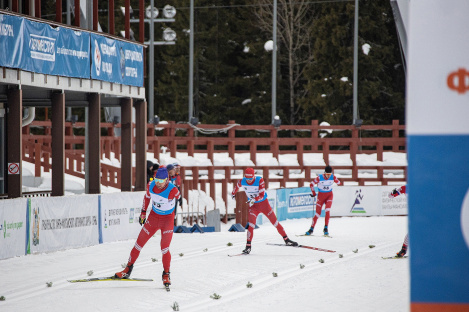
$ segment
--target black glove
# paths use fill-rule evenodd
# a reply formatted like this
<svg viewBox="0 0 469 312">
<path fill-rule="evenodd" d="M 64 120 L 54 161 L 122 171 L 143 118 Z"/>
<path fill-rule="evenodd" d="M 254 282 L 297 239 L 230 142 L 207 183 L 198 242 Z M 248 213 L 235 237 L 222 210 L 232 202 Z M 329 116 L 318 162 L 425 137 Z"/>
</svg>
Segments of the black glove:
<svg viewBox="0 0 469 312">
<path fill-rule="evenodd" d="M 139 218 L 139 224 L 143 226 L 145 224 L 146 218 L 146 211 L 142 211 Z"/>
<path fill-rule="evenodd" d="M 310 196 L 314 198 L 316 196 L 315 192 L 314 194 L 310 194 Z"/>
</svg>

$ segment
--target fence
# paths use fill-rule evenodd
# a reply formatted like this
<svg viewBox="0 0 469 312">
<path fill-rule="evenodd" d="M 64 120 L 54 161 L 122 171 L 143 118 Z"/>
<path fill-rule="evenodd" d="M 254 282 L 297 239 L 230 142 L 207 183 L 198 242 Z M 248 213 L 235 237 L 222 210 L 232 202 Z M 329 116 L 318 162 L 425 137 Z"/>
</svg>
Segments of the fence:
<svg viewBox="0 0 469 312">
<path fill-rule="evenodd" d="M 278 182 L 282 188 L 293 182 L 301 186 L 311 180 L 311 172 L 322 170 L 324 166 L 308 166 L 304 161 L 304 153 L 322 153 L 324 162 L 328 165 L 331 154 L 350 154 L 351 166 L 334 166 L 334 170 L 349 170 L 351 177 L 341 180 L 365 185 L 368 181 L 386 185 L 392 181 L 405 181 L 407 176 L 407 166 L 357 166 L 357 154 L 367 154 L 376 153 L 378 161 L 383 161 L 384 151 L 406 152 L 405 126 L 394 120 L 391 125 L 364 125 L 359 128 L 347 125 L 322 126 L 314 119 L 310 125 L 273 127 L 273 125 L 239 125 L 232 121 L 225 125 L 203 125 L 179 124 L 172 121 L 166 124 L 147 124 L 147 152 L 153 153 L 155 159 L 160 159 L 161 148 L 165 147 L 171 156 L 176 158 L 178 152 L 184 152 L 191 156 L 197 153 L 206 153 L 208 159 L 214 164 L 214 155 L 223 151 L 234 161 L 236 153 L 249 153 L 251 161 L 256 165 L 258 154 L 270 153 L 278 160 L 280 154 L 296 154 L 298 166 L 253 166 L 262 173 L 268 188 L 271 182 Z M 236 183 L 237 179 L 232 178 L 232 170 L 244 170 L 246 166 L 182 166 L 181 175 L 184 182 L 183 195 L 188 201 L 188 191 L 194 189 L 207 190 L 215 201 L 216 185 L 221 185 L 222 197 L 226 204 L 229 185 Z M 51 121 L 34 121 L 31 125 L 23 129 L 23 160 L 30 162 L 35 164 L 35 176 L 40 176 L 42 166 L 47 173 L 51 167 Z M 86 127 L 85 123 L 76 123 L 66 122 L 65 131 L 65 173 L 84 178 L 85 174 L 85 151 L 80 148 L 85 146 L 85 136 L 76 134 L 74 129 Z M 102 133 L 108 133 L 101 136 L 101 159 L 114 157 L 120 161 L 121 138 L 115 135 L 115 129 L 120 128 L 120 124 L 101 123 Z M 120 188 L 120 167 L 101 163 L 101 185 Z M 402 172 L 402 177 L 392 178 L 385 176 L 385 170 L 398 170 Z M 360 177 L 359 172 L 367 169 L 377 173 L 373 177 Z M 281 173 L 279 178 L 269 178 L 268 170 L 277 170 Z M 44 134 L 38 135 L 31 134 L 31 127 L 42 128 Z M 331 131 L 340 131 L 340 136 L 323 135 Z M 224 172 L 224 178 L 215 178 L 215 171 Z M 383 135 L 378 137 L 369 135 L 379 130 Z M 290 175 L 294 170 L 302 173 L 301 177 Z M 207 177 L 200 177 L 200 171 L 208 171 Z M 284 135 L 294 134 L 292 138 Z"/>
</svg>

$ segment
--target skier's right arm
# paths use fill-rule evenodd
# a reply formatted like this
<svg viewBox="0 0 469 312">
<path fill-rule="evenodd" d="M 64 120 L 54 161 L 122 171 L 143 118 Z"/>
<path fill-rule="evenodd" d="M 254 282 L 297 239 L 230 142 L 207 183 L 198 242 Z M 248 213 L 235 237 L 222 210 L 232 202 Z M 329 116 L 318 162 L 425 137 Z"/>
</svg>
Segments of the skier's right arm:
<svg viewBox="0 0 469 312">
<path fill-rule="evenodd" d="M 233 190 L 231 194 L 233 200 L 234 198 L 235 200 L 235 196 L 237 192 L 241 186 L 241 180 L 239 180 L 237 184 Z"/>
<path fill-rule="evenodd" d="M 146 220 L 147 208 L 150 202 L 150 200 L 151 198 L 149 189 L 151 181 L 147 185 L 147 189 L 145 194 L 144 197 L 141 212 L 139 219 L 139 224 L 142 225 L 144 224 Z"/>
</svg>

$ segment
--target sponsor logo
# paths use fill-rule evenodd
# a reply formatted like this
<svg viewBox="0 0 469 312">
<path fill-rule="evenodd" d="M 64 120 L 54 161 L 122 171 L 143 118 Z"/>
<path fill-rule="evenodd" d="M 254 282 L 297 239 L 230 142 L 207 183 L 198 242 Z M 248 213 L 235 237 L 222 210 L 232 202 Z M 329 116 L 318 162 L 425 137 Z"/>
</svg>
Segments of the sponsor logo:
<svg viewBox="0 0 469 312">
<path fill-rule="evenodd" d="M 352 213 L 366 213 L 366 212 L 361 203 L 364 197 L 365 196 L 361 194 L 362 190 L 360 189 L 355 192 L 355 201 L 350 211 Z"/>
<path fill-rule="evenodd" d="M 130 208 L 129 219 L 129 223 L 133 223 L 134 221 L 134 212 L 135 208 Z"/>
<path fill-rule="evenodd" d="M 34 245 L 35 246 L 39 245 L 39 235 L 40 231 L 39 226 L 40 220 L 39 211 L 40 213 L 39 207 L 32 209 L 33 216 L 32 229 L 33 246 Z"/>
<path fill-rule="evenodd" d="M 450 73 L 447 78 L 447 84 L 450 90 L 456 91 L 460 94 L 464 94 L 467 91 L 469 91 L 469 71 L 468 71 L 464 68 L 459 68 L 458 70 Z"/>
<path fill-rule="evenodd" d="M 295 212 L 312 211 L 314 207 L 316 204 L 316 200 L 313 196 L 312 198 L 309 193 L 303 193 L 299 194 L 290 194 L 289 196 L 288 207 L 288 212 L 290 213 Z"/>
<path fill-rule="evenodd" d="M 120 48 L 120 63 L 121 77 L 124 78 L 125 72 L 125 56 L 124 52 L 122 48 Z"/>
<path fill-rule="evenodd" d="M 3 234 L 4 238 L 12 237 L 11 236 L 11 231 L 8 230 L 17 230 L 23 227 L 23 222 L 13 222 L 7 223 L 7 222 L 5 219 L 2 227 L 4 235 Z"/>
<path fill-rule="evenodd" d="M 166 231 L 165 231 L 161 234 L 168 234 L 173 232 L 173 230 L 168 230 Z"/>
<path fill-rule="evenodd" d="M 73 228 L 92 226 L 94 226 L 98 224 L 96 216 L 86 216 L 84 217 L 77 217 L 57 219 L 50 219 L 42 220 L 41 225 L 41 230 L 53 230 Z"/>
<path fill-rule="evenodd" d="M 45 61 L 49 61 L 54 62 L 55 60 L 55 39 L 53 38 L 42 36 L 31 34 L 29 42 L 29 47 L 31 55 L 31 58 Z"/>
<path fill-rule="evenodd" d="M 94 60 L 96 72 L 97 76 L 100 76 L 101 64 L 101 55 L 100 51 L 99 46 L 96 40 L 95 41 L 95 47 Z"/>
</svg>

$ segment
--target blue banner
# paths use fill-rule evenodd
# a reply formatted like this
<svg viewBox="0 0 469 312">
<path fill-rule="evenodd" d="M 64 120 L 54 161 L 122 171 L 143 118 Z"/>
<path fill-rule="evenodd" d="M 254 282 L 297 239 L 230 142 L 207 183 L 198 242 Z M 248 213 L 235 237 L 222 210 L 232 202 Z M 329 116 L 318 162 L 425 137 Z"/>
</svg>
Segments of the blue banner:
<svg viewBox="0 0 469 312">
<path fill-rule="evenodd" d="M 316 204 L 316 197 L 310 197 L 311 189 L 308 187 L 300 187 L 302 188 L 286 189 L 277 189 L 277 208 L 276 212 L 278 220 L 281 221 L 288 219 L 305 218 L 311 218 L 313 217 Z"/>
<path fill-rule="evenodd" d="M 91 34 L 91 51 L 92 55 L 91 78 L 116 83 L 137 86 L 143 86 L 143 47 L 129 43 L 116 40 L 95 34 Z"/>
<path fill-rule="evenodd" d="M 20 66 L 21 59 L 23 47 L 23 31 L 24 19 L 8 15 L 0 14 L 0 66 L 6 67 L 19 68 Z"/>
<path fill-rule="evenodd" d="M 144 81 L 143 54 L 143 47 L 139 45 L 112 39 L 102 36 L 60 27 L 53 27 L 47 24 L 35 22 L 22 17 L 0 14 L 0 66 L 5 67 L 19 68 L 31 72 L 69 77 L 101 80 L 116 83 L 141 87 Z"/>
<path fill-rule="evenodd" d="M 24 47 L 22 56 L 21 68 L 30 71 L 40 73 L 71 77 L 90 78 L 89 41 L 89 34 L 85 32 L 80 32 L 65 28 L 58 27 L 54 28 L 49 25 L 35 22 L 24 19 Z"/>
</svg>

